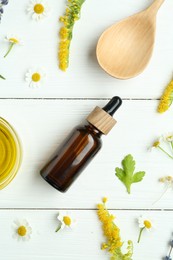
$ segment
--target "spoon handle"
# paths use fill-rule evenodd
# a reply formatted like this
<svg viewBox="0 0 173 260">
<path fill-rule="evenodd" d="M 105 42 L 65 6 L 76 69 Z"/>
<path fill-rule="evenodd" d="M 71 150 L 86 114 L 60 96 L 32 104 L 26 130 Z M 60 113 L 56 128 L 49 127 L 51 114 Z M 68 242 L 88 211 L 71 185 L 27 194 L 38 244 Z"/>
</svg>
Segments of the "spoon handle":
<svg viewBox="0 0 173 260">
<path fill-rule="evenodd" d="M 151 13 L 149 14 L 151 15 L 156 15 L 159 9 L 164 2 L 166 0 L 155 0 L 151 6 L 146 10 Z"/>
</svg>

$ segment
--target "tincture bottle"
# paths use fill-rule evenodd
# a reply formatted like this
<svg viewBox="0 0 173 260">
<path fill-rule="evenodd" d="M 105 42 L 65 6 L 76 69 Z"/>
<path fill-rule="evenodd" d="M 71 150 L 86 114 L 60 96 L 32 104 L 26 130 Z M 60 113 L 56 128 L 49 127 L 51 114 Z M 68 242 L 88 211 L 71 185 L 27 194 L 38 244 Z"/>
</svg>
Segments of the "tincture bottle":
<svg viewBox="0 0 173 260">
<path fill-rule="evenodd" d="M 121 105 L 122 101 L 119 97 L 115 96 L 109 102 L 104 108 L 96 107 L 89 115 L 86 120 L 86 124 L 76 127 L 64 142 L 57 150 L 52 157 L 52 158 L 44 167 L 41 171 L 41 176 L 51 185 L 55 188 L 62 192 L 65 192 L 90 162 L 102 147 L 102 142 L 101 138 L 102 134 L 107 135 L 116 123 L 116 120 L 112 117 L 115 112 Z"/>
</svg>

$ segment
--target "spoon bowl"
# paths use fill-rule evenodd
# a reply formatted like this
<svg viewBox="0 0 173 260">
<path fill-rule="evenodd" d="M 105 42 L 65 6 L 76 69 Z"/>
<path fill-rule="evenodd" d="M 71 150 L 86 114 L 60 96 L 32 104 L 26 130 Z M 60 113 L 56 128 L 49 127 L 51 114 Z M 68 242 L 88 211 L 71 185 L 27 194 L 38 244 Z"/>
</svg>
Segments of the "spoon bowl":
<svg viewBox="0 0 173 260">
<path fill-rule="evenodd" d="M 114 25 L 108 28 L 101 36 L 98 42 L 96 52 L 98 61 L 101 67 L 109 74 L 114 77 L 121 79 L 126 79 L 134 77 L 141 73 L 145 68 L 149 62 L 152 55 L 155 40 L 156 22 L 156 14 L 164 0 L 155 0 L 153 4 L 148 8 L 144 11 L 141 12 L 121 21 Z"/>
</svg>

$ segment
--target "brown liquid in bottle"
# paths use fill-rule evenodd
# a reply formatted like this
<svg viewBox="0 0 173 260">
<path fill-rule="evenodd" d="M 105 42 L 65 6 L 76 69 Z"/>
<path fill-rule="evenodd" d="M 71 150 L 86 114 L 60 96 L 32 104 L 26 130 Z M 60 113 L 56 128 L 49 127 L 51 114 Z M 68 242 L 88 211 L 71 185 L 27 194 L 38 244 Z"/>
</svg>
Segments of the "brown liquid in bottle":
<svg viewBox="0 0 173 260">
<path fill-rule="evenodd" d="M 76 127 L 72 133 L 66 140 L 63 144 L 56 152 L 54 156 L 50 162 L 44 167 L 41 173 L 44 179 L 57 189 L 61 191 L 66 191 L 67 189 L 89 163 L 97 152 L 99 151 L 102 145 L 101 137 L 101 133 L 96 129 L 90 125 L 83 126 Z"/>
<path fill-rule="evenodd" d="M 102 109 L 97 107 L 87 118 L 88 124 L 81 126 L 76 127 L 70 135 L 58 149 L 55 153 L 52 158 L 44 167 L 41 171 L 41 175 L 47 182 L 60 191 L 65 192 L 79 175 L 85 168 L 90 162 L 100 149 L 102 146 L 102 142 L 101 138 L 102 134 L 107 134 L 114 125 L 116 121 L 112 118 L 112 114 L 118 109 L 122 102 L 119 97 L 115 97 Z"/>
</svg>

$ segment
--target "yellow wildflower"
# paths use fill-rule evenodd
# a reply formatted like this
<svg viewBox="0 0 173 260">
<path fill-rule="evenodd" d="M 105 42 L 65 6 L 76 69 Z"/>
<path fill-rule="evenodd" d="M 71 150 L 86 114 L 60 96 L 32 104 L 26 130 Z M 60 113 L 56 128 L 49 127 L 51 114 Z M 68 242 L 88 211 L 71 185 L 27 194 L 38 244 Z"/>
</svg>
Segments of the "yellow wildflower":
<svg viewBox="0 0 173 260">
<path fill-rule="evenodd" d="M 85 0 L 67 0 L 67 8 L 66 8 L 64 16 L 60 17 L 59 21 L 63 23 L 63 27 L 61 28 L 59 33 L 60 37 L 59 50 L 58 54 L 59 64 L 59 68 L 64 71 L 68 68 L 69 60 L 69 53 L 70 45 L 72 37 L 73 28 L 75 23 L 75 21 L 79 20 L 80 16 L 81 8 Z"/>
<path fill-rule="evenodd" d="M 99 219 L 102 223 L 102 227 L 103 233 L 106 238 L 106 242 L 102 243 L 101 249 L 103 250 L 107 250 L 111 255 L 111 259 L 114 260 L 118 259 L 127 260 L 131 260 L 132 258 L 131 259 L 133 252 L 133 245 L 131 241 L 128 242 L 128 252 L 125 254 L 122 253 L 121 250 L 123 243 L 121 240 L 120 234 L 120 230 L 116 225 L 114 222 L 115 216 L 109 213 L 109 212 L 106 208 L 107 197 L 106 199 L 105 197 L 102 199 L 103 203 L 104 204 L 98 204 L 97 207 L 98 209 L 97 214 Z"/>
<path fill-rule="evenodd" d="M 105 203 L 106 203 L 108 199 L 106 198 L 108 197 L 103 197 L 102 202 Z"/>
<path fill-rule="evenodd" d="M 173 81 L 172 79 L 166 88 L 162 96 L 158 107 L 158 111 L 159 113 L 163 113 L 167 111 L 171 105 L 173 101 Z"/>
</svg>

